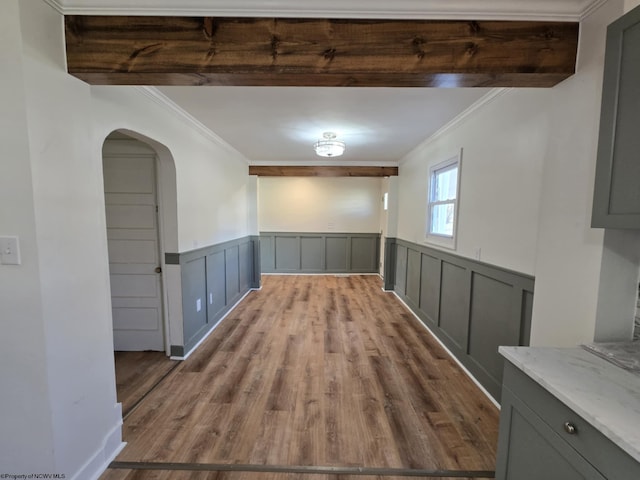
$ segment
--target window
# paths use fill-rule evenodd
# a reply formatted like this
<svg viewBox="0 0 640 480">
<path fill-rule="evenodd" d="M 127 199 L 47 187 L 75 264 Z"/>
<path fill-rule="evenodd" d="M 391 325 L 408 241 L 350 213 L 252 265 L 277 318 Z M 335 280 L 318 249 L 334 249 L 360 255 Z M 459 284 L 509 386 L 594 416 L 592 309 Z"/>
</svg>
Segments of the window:
<svg viewBox="0 0 640 480">
<path fill-rule="evenodd" d="M 427 240 L 434 243 L 451 248 L 455 248 L 455 241 L 457 218 L 458 192 L 460 173 L 460 156 L 456 156 L 429 168 L 429 175 L 427 222 Z"/>
</svg>

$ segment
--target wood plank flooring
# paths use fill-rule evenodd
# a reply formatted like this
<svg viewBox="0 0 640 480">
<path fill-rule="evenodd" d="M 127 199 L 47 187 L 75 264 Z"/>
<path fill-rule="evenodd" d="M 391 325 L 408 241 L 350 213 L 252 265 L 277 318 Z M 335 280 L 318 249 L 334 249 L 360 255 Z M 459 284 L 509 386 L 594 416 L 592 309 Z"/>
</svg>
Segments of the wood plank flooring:
<svg viewBox="0 0 640 480">
<path fill-rule="evenodd" d="M 258 472 L 203 472 L 144 470 L 116 470 L 110 469 L 106 474 L 101 477 L 101 480 L 118 480 L 122 479 L 131 480 L 405 480 L 413 478 L 437 478 L 435 477 L 422 477 L 416 476 L 410 477 L 370 475 L 328 475 L 306 474 L 273 474 Z M 439 476 L 437 480 L 475 480 L 479 477 L 443 477 Z"/>
<path fill-rule="evenodd" d="M 392 294 L 383 292 L 378 276 L 264 276 L 262 290 L 250 293 L 188 360 L 180 363 L 125 421 L 122 435 L 128 444 L 116 460 L 120 462 L 175 462 L 185 464 L 236 464 L 382 468 L 455 471 L 452 477 L 460 478 L 463 471 L 494 471 L 498 426 L 498 411 L 423 327 Z M 255 478 L 277 480 L 359 478 L 366 476 L 290 473 L 172 471 L 108 469 L 102 480 L 193 479 L 251 480 Z M 397 478 L 378 475 L 370 478 Z"/>
<path fill-rule="evenodd" d="M 116 386 L 118 401 L 122 404 L 123 416 L 127 416 L 130 412 L 143 398 L 149 392 L 174 368 L 178 365 L 178 361 L 170 360 L 164 352 L 142 351 L 144 352 L 114 352 L 116 379 Z"/>
</svg>

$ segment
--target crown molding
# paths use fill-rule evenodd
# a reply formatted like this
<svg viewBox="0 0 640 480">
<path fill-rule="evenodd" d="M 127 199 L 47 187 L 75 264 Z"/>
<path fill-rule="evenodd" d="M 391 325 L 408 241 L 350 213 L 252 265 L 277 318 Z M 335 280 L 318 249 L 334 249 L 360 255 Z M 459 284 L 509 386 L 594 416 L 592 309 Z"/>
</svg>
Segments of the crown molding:
<svg viewBox="0 0 640 480">
<path fill-rule="evenodd" d="M 513 89 L 511 88 L 495 88 L 475 102 L 469 107 L 443 126 L 430 136 L 415 147 L 402 158 L 399 163 L 402 164 L 417 151 L 421 149 L 435 141 L 439 138 L 453 130 L 463 123 L 470 119 L 475 113 Z"/>
<path fill-rule="evenodd" d="M 43 0 L 44 2 L 50 6 L 56 11 L 61 14 L 65 14 L 65 8 L 56 0 Z"/>
<path fill-rule="evenodd" d="M 587 5 L 580 14 L 579 21 L 581 21 L 588 17 L 596 11 L 609 0 L 594 0 Z"/>
<path fill-rule="evenodd" d="M 308 1 L 302 6 L 300 0 L 185 0 L 178 5 L 174 0 L 156 0 L 152 2 L 133 2 L 121 0 L 43 0 L 65 15 L 130 15 L 195 16 L 305 17 L 318 18 L 364 18 L 482 20 L 534 20 L 557 21 L 578 21 L 607 0 L 548 0 L 544 2 L 532 0 L 519 2 L 515 6 L 513 0 L 433 0 L 429 2 L 422 0 L 396 0 L 392 2 L 385 0 L 338 0 Z"/>
<path fill-rule="evenodd" d="M 133 87 L 137 92 L 150 99 L 162 107 L 167 111 L 181 120 L 199 133 L 205 138 L 218 146 L 239 157 L 248 164 L 249 160 L 240 152 L 220 137 L 198 120 L 183 109 L 154 87 L 143 86 Z"/>
</svg>

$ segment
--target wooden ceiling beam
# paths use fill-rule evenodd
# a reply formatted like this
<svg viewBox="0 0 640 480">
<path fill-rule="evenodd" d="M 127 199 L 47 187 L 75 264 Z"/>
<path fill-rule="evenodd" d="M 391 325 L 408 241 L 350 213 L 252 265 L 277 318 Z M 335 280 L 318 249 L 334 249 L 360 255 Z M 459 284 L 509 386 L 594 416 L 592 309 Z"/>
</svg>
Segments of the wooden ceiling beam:
<svg viewBox="0 0 640 480">
<path fill-rule="evenodd" d="M 122 85 L 195 85 L 431 87 L 485 87 L 512 86 L 551 87 L 575 72 L 579 25 L 575 22 L 517 21 L 374 20 L 334 19 L 123 16 L 73 16 L 65 16 L 68 73 L 91 84 Z"/>
<path fill-rule="evenodd" d="M 249 166 L 249 175 L 277 177 L 307 177 L 311 176 L 320 177 L 379 177 L 398 176 L 398 167 L 347 166 Z"/>
</svg>

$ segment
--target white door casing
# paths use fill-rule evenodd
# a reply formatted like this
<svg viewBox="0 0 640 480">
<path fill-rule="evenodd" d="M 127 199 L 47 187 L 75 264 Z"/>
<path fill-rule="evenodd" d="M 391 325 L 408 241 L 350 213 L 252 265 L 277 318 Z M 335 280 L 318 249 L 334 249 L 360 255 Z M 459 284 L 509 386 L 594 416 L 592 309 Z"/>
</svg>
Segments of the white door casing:
<svg viewBox="0 0 640 480">
<path fill-rule="evenodd" d="M 159 254 L 156 178 L 156 156 L 146 145 L 136 141 L 126 142 L 132 146 L 130 154 L 122 151 L 123 141 L 113 140 L 119 145 L 110 153 L 111 141 L 107 140 L 103 150 L 103 163 L 107 233 L 111 287 L 114 345 L 115 351 L 165 350 L 162 305 L 161 274 L 155 270 L 161 265 Z"/>
</svg>

